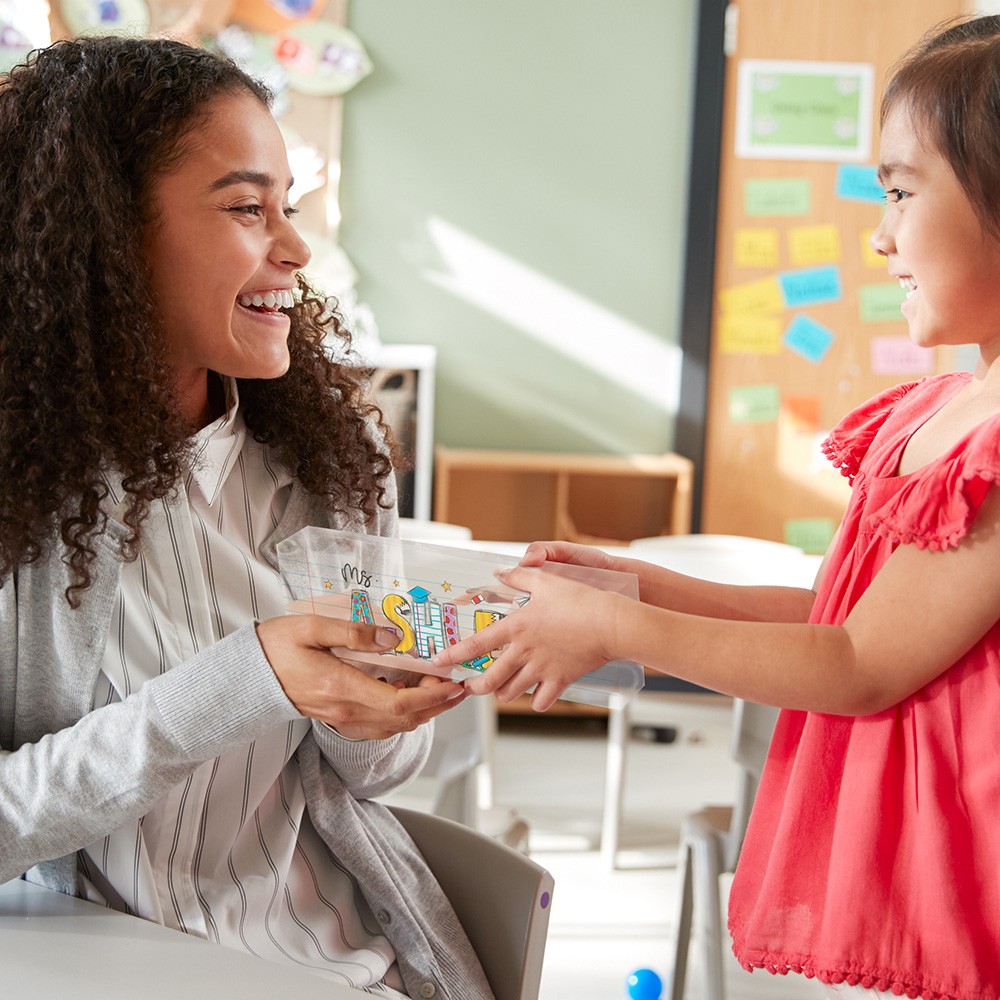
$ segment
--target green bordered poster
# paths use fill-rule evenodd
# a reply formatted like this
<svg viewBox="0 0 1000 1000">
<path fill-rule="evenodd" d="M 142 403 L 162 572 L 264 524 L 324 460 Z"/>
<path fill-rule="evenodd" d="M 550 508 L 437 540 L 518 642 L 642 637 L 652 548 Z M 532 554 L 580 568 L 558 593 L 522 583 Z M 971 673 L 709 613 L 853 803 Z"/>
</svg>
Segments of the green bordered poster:
<svg viewBox="0 0 1000 1000">
<path fill-rule="evenodd" d="M 745 158 L 828 161 L 867 161 L 871 155 L 874 68 L 871 64 L 797 61 L 742 60 L 739 65 L 736 125 L 736 156 Z"/>
</svg>

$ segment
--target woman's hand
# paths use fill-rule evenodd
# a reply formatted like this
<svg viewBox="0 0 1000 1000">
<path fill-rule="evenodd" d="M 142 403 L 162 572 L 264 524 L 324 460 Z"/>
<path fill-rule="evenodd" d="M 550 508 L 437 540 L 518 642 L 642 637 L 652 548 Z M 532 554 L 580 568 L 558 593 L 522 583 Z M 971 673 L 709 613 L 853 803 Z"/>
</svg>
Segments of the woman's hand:
<svg viewBox="0 0 1000 1000">
<path fill-rule="evenodd" d="M 398 636 L 388 630 L 359 622 L 351 622 L 313 615 L 288 615 L 267 620 L 257 625 L 257 634 L 265 655 L 286 695 L 302 715 L 324 722 L 349 739 L 381 739 L 412 730 L 459 702 L 466 694 L 460 684 L 426 675 L 415 686 L 407 687 L 401 681 L 392 684 L 376 679 L 333 654 L 332 647 L 343 647 L 359 651 L 386 652 L 398 642 Z"/>
<path fill-rule="evenodd" d="M 503 584 L 531 594 L 530 601 L 513 613 L 433 657 L 435 666 L 456 665 L 504 648 L 483 675 L 463 682 L 471 694 L 495 693 L 500 701 L 509 702 L 537 684 L 531 704 L 536 711 L 547 710 L 571 682 L 615 658 L 618 607 L 627 598 L 555 575 L 522 566 L 495 572 Z"/>
</svg>

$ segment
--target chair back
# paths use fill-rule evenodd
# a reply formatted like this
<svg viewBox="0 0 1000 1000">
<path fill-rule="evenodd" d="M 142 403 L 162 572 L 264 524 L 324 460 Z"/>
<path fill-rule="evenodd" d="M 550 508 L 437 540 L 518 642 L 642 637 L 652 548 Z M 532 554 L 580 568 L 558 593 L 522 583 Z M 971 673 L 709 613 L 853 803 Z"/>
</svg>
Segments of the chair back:
<svg viewBox="0 0 1000 1000">
<path fill-rule="evenodd" d="M 554 882 L 550 873 L 522 854 L 459 823 L 432 814 L 390 805 L 392 812 L 411 836 L 455 911 L 481 963 L 496 1000 L 537 1000 Z"/>
<path fill-rule="evenodd" d="M 724 863 L 727 871 L 734 871 L 745 835 L 755 797 L 780 709 L 734 698 L 731 746 L 731 756 L 740 766 L 740 773 L 729 832 L 726 839 Z"/>
</svg>

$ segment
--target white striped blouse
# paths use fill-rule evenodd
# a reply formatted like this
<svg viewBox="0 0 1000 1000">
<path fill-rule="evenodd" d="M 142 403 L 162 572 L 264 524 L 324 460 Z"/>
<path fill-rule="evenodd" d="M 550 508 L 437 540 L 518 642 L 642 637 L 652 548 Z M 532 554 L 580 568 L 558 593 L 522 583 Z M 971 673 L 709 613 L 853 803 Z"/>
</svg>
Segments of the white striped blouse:
<svg viewBox="0 0 1000 1000">
<path fill-rule="evenodd" d="M 393 998 L 405 996 L 394 954 L 351 877 L 330 853 L 309 822 L 294 751 L 311 724 L 304 719 L 202 765 L 145 815 L 79 853 L 89 899 L 268 959 L 300 965 L 333 980 Z M 288 498 L 292 479 L 247 432 L 238 410 L 235 383 L 227 383 L 228 413 L 198 433 L 196 466 L 176 495 L 154 504 L 144 526 L 140 558 L 124 566 L 111 632 L 94 701 L 95 707 L 127 697 L 147 680 L 179 664 L 254 618 L 264 619 L 283 613 L 287 597 L 278 573 L 259 556 L 258 544 L 274 531 Z M 113 515 L 121 517 L 123 492 L 112 483 Z"/>
</svg>

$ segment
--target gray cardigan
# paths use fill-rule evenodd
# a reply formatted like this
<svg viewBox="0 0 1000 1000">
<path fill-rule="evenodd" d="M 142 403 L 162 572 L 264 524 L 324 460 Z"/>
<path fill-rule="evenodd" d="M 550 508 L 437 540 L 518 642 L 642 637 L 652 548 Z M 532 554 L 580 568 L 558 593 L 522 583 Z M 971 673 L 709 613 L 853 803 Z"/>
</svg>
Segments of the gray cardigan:
<svg viewBox="0 0 1000 1000">
<path fill-rule="evenodd" d="M 93 692 L 102 661 L 122 564 L 119 544 L 126 529 L 111 520 L 95 544 L 97 557 L 91 566 L 93 582 L 74 611 L 64 599 L 69 571 L 57 554 L 23 567 L 0 587 L 0 883 L 18 875 L 66 893 L 78 895 L 76 851 L 126 822 L 145 814 L 169 790 L 203 762 L 301 716 L 285 696 L 262 651 L 252 623 L 146 684 L 123 701 L 92 710 Z M 406 833 L 384 806 L 371 800 L 417 775 L 429 750 L 431 727 L 379 741 L 347 741 L 315 722 L 297 752 L 310 819 L 336 858 L 353 874 L 394 949 L 410 996 L 468 1000 L 493 1000 L 478 961 L 447 900 Z M 275 545 L 305 525 L 359 529 L 359 524 L 333 520 L 325 506 L 296 484 L 278 528 L 260 550 L 276 566 Z M 382 511 L 374 532 L 391 535 L 395 528 L 395 513 Z"/>
</svg>

